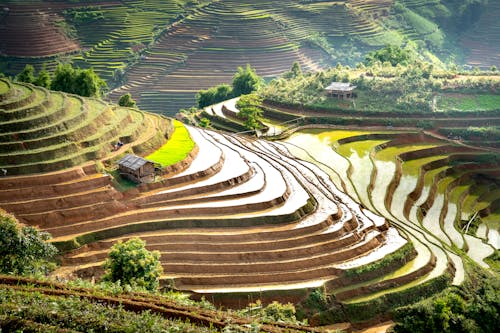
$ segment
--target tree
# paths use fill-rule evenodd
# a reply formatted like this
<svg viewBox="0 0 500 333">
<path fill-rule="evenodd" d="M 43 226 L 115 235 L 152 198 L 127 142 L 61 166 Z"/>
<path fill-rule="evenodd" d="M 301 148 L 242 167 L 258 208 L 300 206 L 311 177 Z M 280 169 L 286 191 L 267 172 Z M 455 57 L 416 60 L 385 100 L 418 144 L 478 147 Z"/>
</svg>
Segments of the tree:
<svg viewBox="0 0 500 333">
<path fill-rule="evenodd" d="M 260 127 L 259 118 L 261 118 L 263 114 L 262 110 L 259 106 L 262 102 L 261 98 L 254 94 L 248 95 L 243 95 L 237 103 L 236 105 L 239 110 L 238 117 L 245 119 L 245 127 L 252 130 L 258 129 Z"/>
<path fill-rule="evenodd" d="M 105 82 L 94 72 L 92 68 L 84 70 L 77 69 L 75 72 L 76 74 L 74 78 L 74 89 L 73 93 L 83 96 L 88 97 L 100 97 L 103 91 L 107 86 Z"/>
<path fill-rule="evenodd" d="M 292 66 L 289 72 L 287 72 L 282 76 L 286 79 L 296 78 L 304 76 L 303 75 L 302 70 L 300 64 L 296 61 L 295 61 Z"/>
<path fill-rule="evenodd" d="M 203 108 L 210 105 L 224 101 L 233 97 L 233 91 L 231 87 L 227 84 L 221 84 L 217 86 L 212 87 L 207 90 L 202 90 L 197 93 L 196 97 L 199 108 Z"/>
<path fill-rule="evenodd" d="M 7 274 L 25 275 L 42 273 L 46 273 L 55 265 L 47 261 L 55 256 L 58 251 L 52 244 L 45 242 L 51 238 L 50 234 L 46 232 L 41 232 L 31 226 L 21 226 L 14 217 L 0 210 L 0 272 Z"/>
<path fill-rule="evenodd" d="M 132 97 L 130 93 L 126 93 L 120 97 L 118 103 L 120 106 L 127 107 L 135 108 L 136 106 L 136 102 Z"/>
<path fill-rule="evenodd" d="M 246 68 L 238 67 L 237 73 L 233 77 L 232 83 L 233 91 L 233 96 L 238 96 L 251 93 L 257 90 L 262 84 L 263 80 L 256 74 L 255 70 L 251 68 L 250 64 L 247 64 Z"/>
<path fill-rule="evenodd" d="M 16 77 L 17 81 L 29 83 L 35 83 L 34 68 L 32 65 L 27 64 L 24 68 Z"/>
<path fill-rule="evenodd" d="M 51 89 L 61 91 L 68 92 L 72 93 L 74 88 L 73 87 L 74 84 L 75 70 L 70 64 L 64 64 L 66 65 L 59 64 L 56 68 L 53 79 L 51 83 Z"/>
<path fill-rule="evenodd" d="M 162 272 L 162 267 L 159 260 L 160 256 L 159 251 L 148 251 L 145 247 L 145 242 L 139 238 L 133 238 L 124 243 L 119 241 L 113 245 L 104 266 L 105 272 L 102 280 L 115 282 L 120 281 L 121 283 L 144 288 L 148 290 L 153 291 L 157 289 L 159 285 L 159 278 Z"/>
<path fill-rule="evenodd" d="M 78 68 L 76 69 L 69 64 L 63 65 L 59 64 L 56 69 L 54 75 L 51 85 L 51 89 L 76 94 L 87 97 L 100 97 L 103 91 L 107 86 L 105 82 L 94 72 L 92 68 L 84 70 Z"/>
<path fill-rule="evenodd" d="M 388 45 L 380 50 L 369 52 L 364 61 L 366 65 L 370 66 L 377 62 L 383 63 L 388 61 L 392 66 L 396 66 L 398 64 L 406 65 L 411 61 L 410 52 L 398 46 Z"/>
<path fill-rule="evenodd" d="M 34 82 L 35 85 L 50 89 L 51 85 L 51 78 L 50 73 L 45 69 L 45 65 L 39 72 L 37 77 L 35 81 Z"/>
</svg>

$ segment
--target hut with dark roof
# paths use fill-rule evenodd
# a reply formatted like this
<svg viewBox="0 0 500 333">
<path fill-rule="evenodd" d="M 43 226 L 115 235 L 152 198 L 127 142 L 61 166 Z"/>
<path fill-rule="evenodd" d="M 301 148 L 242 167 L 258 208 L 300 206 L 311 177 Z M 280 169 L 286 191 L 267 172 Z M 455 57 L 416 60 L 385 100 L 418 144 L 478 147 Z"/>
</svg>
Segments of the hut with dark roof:
<svg viewBox="0 0 500 333">
<path fill-rule="evenodd" d="M 355 86 L 351 86 L 350 83 L 338 82 L 332 82 L 330 85 L 325 88 L 325 92 L 326 91 L 328 95 L 338 98 L 338 99 L 353 98 L 354 96 L 353 90 L 357 87 Z"/>
<path fill-rule="evenodd" d="M 149 183 L 154 182 L 155 176 L 155 163 L 135 155 L 130 154 L 126 154 L 123 158 L 119 160 L 118 164 L 120 173 L 121 176 L 130 180 L 136 183 Z"/>
</svg>

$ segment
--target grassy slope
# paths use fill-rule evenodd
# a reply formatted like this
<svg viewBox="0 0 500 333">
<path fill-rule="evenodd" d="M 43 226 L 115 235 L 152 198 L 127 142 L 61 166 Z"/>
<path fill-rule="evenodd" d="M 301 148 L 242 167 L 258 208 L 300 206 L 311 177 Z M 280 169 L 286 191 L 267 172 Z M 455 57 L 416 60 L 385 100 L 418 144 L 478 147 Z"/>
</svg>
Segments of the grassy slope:
<svg viewBox="0 0 500 333">
<path fill-rule="evenodd" d="M 175 129 L 171 137 L 166 144 L 159 149 L 153 153 L 147 156 L 146 158 L 152 161 L 159 163 L 164 167 L 171 165 L 183 160 L 191 151 L 194 147 L 194 142 L 191 138 L 188 131 L 184 125 L 175 119 L 174 123 Z"/>
</svg>

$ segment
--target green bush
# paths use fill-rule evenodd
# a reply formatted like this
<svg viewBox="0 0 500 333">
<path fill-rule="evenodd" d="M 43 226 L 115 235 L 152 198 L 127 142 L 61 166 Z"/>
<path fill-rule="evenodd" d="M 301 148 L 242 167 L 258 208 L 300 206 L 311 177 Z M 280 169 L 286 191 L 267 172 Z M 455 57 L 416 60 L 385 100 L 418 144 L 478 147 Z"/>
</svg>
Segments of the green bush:
<svg viewBox="0 0 500 333">
<path fill-rule="evenodd" d="M 157 251 L 148 251 L 145 247 L 145 242 L 138 238 L 133 238 L 124 243 L 120 241 L 114 244 L 104 265 L 105 271 L 103 278 L 104 281 L 121 282 L 121 284 L 127 284 L 144 288 L 153 291 L 157 289 L 159 285 L 159 278 L 162 272 L 162 267 L 159 259 L 161 254 Z"/>
<path fill-rule="evenodd" d="M 252 130 L 260 128 L 259 120 L 263 114 L 263 110 L 259 107 L 262 103 L 262 99 L 255 94 L 243 95 L 237 103 L 237 107 L 240 111 L 237 115 L 241 118 L 245 120 L 245 124 L 246 128 Z"/>
<path fill-rule="evenodd" d="M 233 77 L 232 83 L 233 95 L 238 96 L 251 93 L 255 91 L 263 84 L 263 80 L 258 76 L 253 68 L 248 64 L 247 64 L 246 68 L 238 67 L 237 72 Z"/>
<path fill-rule="evenodd" d="M 14 217 L 0 210 L 0 272 L 7 274 L 17 274 L 21 275 L 40 274 L 45 274 L 50 270 L 54 268 L 54 264 L 49 262 L 57 253 L 57 249 L 51 244 L 46 242 L 51 237 L 49 233 L 39 231 L 35 228 L 31 226 L 21 226 Z"/>
<path fill-rule="evenodd" d="M 136 106 L 136 102 L 132 97 L 130 93 L 126 93 L 120 97 L 118 103 L 120 106 L 127 107 L 135 108 Z"/>
<path fill-rule="evenodd" d="M 483 275 L 472 272 L 473 278 L 466 282 L 462 286 L 451 288 L 430 299 L 399 309 L 395 311 L 395 332 L 445 332 L 483 332 L 488 333 L 497 331 L 500 318 L 499 314 L 500 306 L 500 282 L 497 277 Z"/>
<path fill-rule="evenodd" d="M 53 79 L 51 83 L 51 89 L 80 95 L 87 97 L 100 97 L 107 86 L 105 82 L 94 72 L 92 68 L 87 69 L 73 68 L 70 64 L 63 65 L 59 64 L 55 70 Z"/>
</svg>

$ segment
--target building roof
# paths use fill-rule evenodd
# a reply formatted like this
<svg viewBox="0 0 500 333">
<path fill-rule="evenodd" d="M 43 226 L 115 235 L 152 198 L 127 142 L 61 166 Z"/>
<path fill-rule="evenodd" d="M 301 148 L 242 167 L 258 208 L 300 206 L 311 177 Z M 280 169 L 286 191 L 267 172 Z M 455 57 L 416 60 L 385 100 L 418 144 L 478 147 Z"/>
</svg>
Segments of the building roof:
<svg viewBox="0 0 500 333">
<path fill-rule="evenodd" d="M 144 165 L 148 163 L 155 163 L 135 155 L 130 154 L 126 154 L 123 158 L 119 160 L 118 164 L 126 167 L 135 171 L 139 169 Z"/>
<path fill-rule="evenodd" d="M 351 84 L 350 83 L 338 82 L 332 82 L 330 85 L 325 88 L 325 90 L 345 91 L 347 92 L 351 91 L 357 87 L 355 86 L 351 86 Z"/>
</svg>

